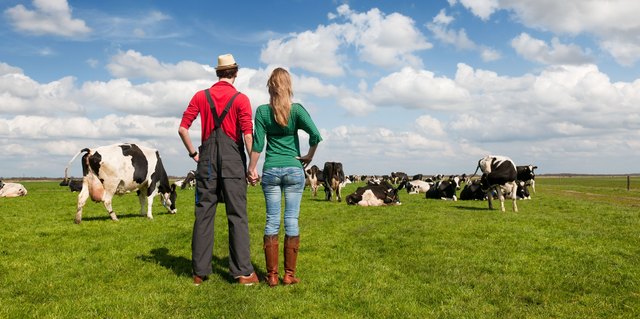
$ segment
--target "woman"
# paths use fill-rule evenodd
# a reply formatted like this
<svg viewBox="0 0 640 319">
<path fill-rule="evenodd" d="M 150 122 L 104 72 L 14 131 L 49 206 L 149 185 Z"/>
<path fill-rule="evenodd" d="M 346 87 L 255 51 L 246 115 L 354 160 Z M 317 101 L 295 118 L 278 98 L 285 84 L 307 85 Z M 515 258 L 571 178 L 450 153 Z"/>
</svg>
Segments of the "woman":
<svg viewBox="0 0 640 319">
<path fill-rule="evenodd" d="M 266 222 L 264 236 L 264 245 L 267 273 L 267 282 L 272 287 L 278 285 L 278 234 L 280 226 L 280 212 L 282 193 L 285 201 L 284 218 L 285 239 L 284 244 L 284 264 L 285 274 L 282 280 L 285 285 L 299 283 L 299 278 L 295 277 L 296 263 L 299 245 L 299 231 L 298 222 L 301 200 L 305 183 L 304 169 L 309 165 L 322 138 L 310 116 L 302 105 L 291 101 L 293 94 L 290 75 L 284 68 L 276 68 L 272 73 L 267 84 L 270 96 L 270 103 L 259 106 L 255 113 L 253 145 L 248 169 L 250 180 L 254 183 L 259 179 L 256 166 L 261 153 L 265 148 L 266 137 L 266 151 L 261 182 L 266 204 Z M 297 130 L 304 130 L 309 136 L 309 152 L 301 157 Z"/>
</svg>

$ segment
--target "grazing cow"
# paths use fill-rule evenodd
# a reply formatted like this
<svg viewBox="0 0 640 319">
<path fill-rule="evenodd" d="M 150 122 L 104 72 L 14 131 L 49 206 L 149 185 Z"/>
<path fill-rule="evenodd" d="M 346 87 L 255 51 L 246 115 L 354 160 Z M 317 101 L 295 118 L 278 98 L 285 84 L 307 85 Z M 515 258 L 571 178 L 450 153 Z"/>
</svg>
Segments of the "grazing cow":
<svg viewBox="0 0 640 319">
<path fill-rule="evenodd" d="M 493 209 L 492 202 L 492 193 L 495 191 L 501 204 L 501 211 L 505 211 L 504 203 L 505 195 L 512 199 L 512 207 L 514 212 L 518 212 L 516 201 L 516 196 L 517 186 L 516 181 L 517 173 L 516 166 L 510 158 L 503 156 L 486 156 L 478 161 L 478 165 L 475 172 L 480 168 L 483 173 L 481 178 L 482 188 L 488 196 L 489 209 Z"/>
<path fill-rule="evenodd" d="M 140 146 L 135 144 L 113 144 L 92 149 L 86 148 L 77 153 L 69 164 L 81 153 L 85 153 L 82 158 L 82 164 L 84 173 L 82 190 L 78 196 L 77 210 L 74 223 L 80 223 L 82 218 L 82 210 L 89 196 L 94 202 L 103 202 L 112 220 L 117 221 L 117 217 L 112 208 L 112 199 L 114 195 L 119 195 L 136 190 L 141 204 L 141 215 L 145 215 L 145 206 L 147 206 L 146 216 L 152 220 L 152 206 L 154 197 L 159 193 L 163 204 L 171 214 L 176 213 L 175 205 L 177 195 L 175 191 L 175 184 L 171 185 L 157 150 Z M 67 171 L 68 166 L 65 170 L 65 179 Z"/>
<path fill-rule="evenodd" d="M 0 197 L 4 197 L 11 198 L 15 197 L 26 196 L 28 192 L 27 191 L 25 187 L 21 184 L 17 183 L 13 183 L 9 182 L 5 183 L 1 181 L 0 182 Z"/>
<path fill-rule="evenodd" d="M 356 191 L 345 198 L 348 205 L 371 206 L 401 205 L 398 194 L 399 189 L 394 187 L 386 182 L 379 185 L 373 185 L 369 184 L 365 186 L 358 187 Z"/>
<path fill-rule="evenodd" d="M 516 166 L 517 172 L 517 180 L 523 181 L 526 185 L 530 186 L 534 193 L 535 193 L 535 174 L 534 170 L 538 168 L 537 166 L 531 165 L 528 165 L 524 166 Z"/>
<path fill-rule="evenodd" d="M 324 187 L 327 201 L 331 201 L 332 197 L 332 194 L 335 190 L 335 194 L 338 202 L 341 202 L 342 198 L 341 194 L 341 190 L 344 185 L 345 175 L 343 169 L 342 163 L 338 162 L 325 162 L 323 171 L 324 183 Z"/>
<path fill-rule="evenodd" d="M 460 193 L 459 200 L 484 200 L 486 196 L 485 192 L 482 190 L 481 181 L 480 179 L 474 179 L 466 184 L 463 188 Z"/>
<path fill-rule="evenodd" d="M 306 180 L 306 185 L 307 183 L 310 187 L 310 191 L 312 192 L 312 196 L 315 197 L 317 196 L 317 190 L 319 186 L 319 185 L 324 183 L 324 180 L 323 171 L 319 169 L 316 165 L 312 165 L 309 169 L 305 170 Z"/>
<path fill-rule="evenodd" d="M 399 190 L 403 188 L 406 188 L 408 194 L 416 194 L 425 193 L 431 189 L 433 185 L 435 184 L 420 180 L 413 180 L 409 181 L 405 180 L 405 181 L 401 182 L 399 186 L 398 187 Z"/>
<path fill-rule="evenodd" d="M 450 200 L 457 201 L 456 192 L 460 187 L 460 182 L 458 176 L 450 176 L 449 180 L 444 180 L 437 183 L 425 193 L 425 198 L 441 199 L 446 200 Z"/>
<path fill-rule="evenodd" d="M 68 178 L 70 179 L 65 178 L 60 182 L 59 186 L 68 186 L 71 192 L 80 192 L 82 188 L 83 183 L 82 179 L 78 179 Z"/>
<path fill-rule="evenodd" d="M 185 188 L 192 189 L 195 185 L 195 172 L 194 170 L 190 170 L 187 175 L 185 179 L 178 180 L 174 182 L 174 184 L 184 190 Z"/>
</svg>

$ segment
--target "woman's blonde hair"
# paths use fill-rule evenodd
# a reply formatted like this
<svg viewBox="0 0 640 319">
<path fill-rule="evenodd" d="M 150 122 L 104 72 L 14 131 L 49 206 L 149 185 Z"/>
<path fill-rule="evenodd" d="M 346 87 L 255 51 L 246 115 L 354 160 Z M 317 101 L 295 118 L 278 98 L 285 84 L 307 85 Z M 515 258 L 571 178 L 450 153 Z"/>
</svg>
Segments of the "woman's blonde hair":
<svg viewBox="0 0 640 319">
<path fill-rule="evenodd" d="M 267 83 L 268 90 L 270 95 L 270 104 L 273 111 L 275 120 L 280 126 L 285 127 L 287 126 L 291 108 L 291 102 L 293 94 L 291 80 L 289 72 L 282 68 L 275 68 L 273 71 Z"/>
</svg>

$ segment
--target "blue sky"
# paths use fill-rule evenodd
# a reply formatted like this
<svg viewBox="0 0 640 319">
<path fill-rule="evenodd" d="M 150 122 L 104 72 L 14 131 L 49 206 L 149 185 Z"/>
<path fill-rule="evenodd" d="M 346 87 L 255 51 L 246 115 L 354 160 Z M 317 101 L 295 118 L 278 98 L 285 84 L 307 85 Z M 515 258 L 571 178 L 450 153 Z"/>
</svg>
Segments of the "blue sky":
<svg viewBox="0 0 640 319">
<path fill-rule="evenodd" d="M 321 166 L 326 161 L 342 161 L 347 174 L 386 174 L 397 170 L 412 174 L 457 174 L 473 172 L 478 159 L 489 154 L 510 156 L 518 165 L 537 164 L 539 173 L 636 173 L 640 150 L 640 2 L 632 0 L 603 1 L 579 0 L 320 1 L 240 1 L 213 4 L 199 1 L 115 1 L 101 2 L 52 0 L 18 1 L 0 0 L 0 162 L 0 177 L 61 177 L 69 160 L 82 148 L 125 142 L 139 143 L 159 149 L 169 175 L 182 176 L 194 166 L 177 134 L 180 118 L 193 93 L 216 82 L 214 69 L 218 54 L 232 53 L 241 68 L 235 86 L 250 97 L 253 108 L 268 102 L 266 80 L 273 67 L 285 67 L 293 73 L 294 98 L 308 109 L 324 137 L 313 163 Z M 79 161 L 71 166 L 71 175 L 81 176 Z M 199 140 L 199 125 L 192 128 L 194 140 Z"/>
</svg>

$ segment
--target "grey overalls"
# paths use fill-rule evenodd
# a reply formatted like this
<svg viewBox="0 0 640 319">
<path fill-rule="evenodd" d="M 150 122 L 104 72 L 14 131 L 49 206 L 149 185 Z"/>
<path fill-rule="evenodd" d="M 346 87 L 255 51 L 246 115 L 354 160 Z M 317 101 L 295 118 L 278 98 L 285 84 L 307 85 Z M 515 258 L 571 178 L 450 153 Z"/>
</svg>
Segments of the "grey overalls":
<svg viewBox="0 0 640 319">
<path fill-rule="evenodd" d="M 219 118 L 208 88 L 205 92 L 214 120 L 214 130 L 208 138 L 199 148 L 199 159 L 196 172 L 195 209 L 195 218 L 192 241 L 192 263 L 194 275 L 207 276 L 212 272 L 212 258 L 214 239 L 214 225 L 217 203 L 225 203 L 228 222 L 229 244 L 229 270 L 232 277 L 250 275 L 254 270 L 250 260 L 250 247 L 248 227 L 247 204 L 246 159 L 242 135 L 237 143 L 223 132 L 221 126 L 239 91 L 230 99 Z"/>
</svg>

